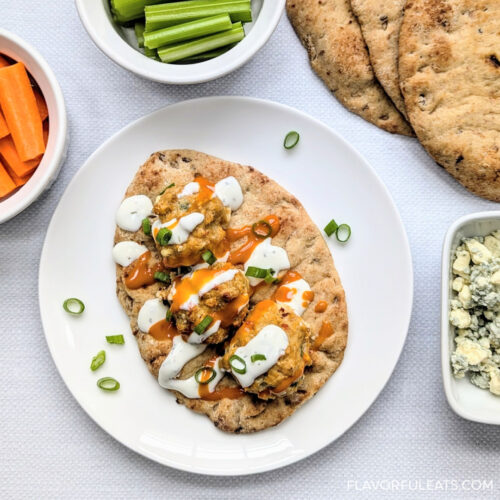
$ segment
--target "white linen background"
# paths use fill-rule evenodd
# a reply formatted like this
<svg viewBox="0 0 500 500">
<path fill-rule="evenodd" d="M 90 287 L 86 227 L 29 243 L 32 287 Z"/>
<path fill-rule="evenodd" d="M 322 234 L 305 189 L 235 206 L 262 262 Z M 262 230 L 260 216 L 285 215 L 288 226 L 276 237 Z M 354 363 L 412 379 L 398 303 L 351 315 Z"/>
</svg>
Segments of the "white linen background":
<svg viewBox="0 0 500 500">
<path fill-rule="evenodd" d="M 115 65 L 95 47 L 81 25 L 73 1 L 0 0 L 0 26 L 12 31 L 37 47 L 56 73 L 66 99 L 70 131 L 69 154 L 60 175 L 52 189 L 16 218 L 0 226 L 0 313 L 3 343 L 0 352 L 0 497 L 4 498 L 266 498 L 425 498 L 498 498 L 500 494 L 500 428 L 465 421 L 451 412 L 443 392 L 440 371 L 440 253 L 444 233 L 453 219 L 473 211 L 497 209 L 497 205 L 470 195 L 430 159 L 415 140 L 387 134 L 345 110 L 314 75 L 286 17 L 263 50 L 243 68 L 215 82 L 193 86 L 167 86 L 146 81 Z M 255 96 L 284 103 L 306 112 L 328 124 L 365 156 L 389 189 L 402 216 L 412 248 L 415 277 L 414 311 L 408 338 L 400 360 L 389 383 L 369 411 L 345 435 L 325 449 L 294 465 L 256 476 L 219 478 L 194 475 L 161 466 L 132 452 L 104 433 L 82 410 L 65 387 L 50 356 L 40 323 L 37 288 L 39 258 L 48 222 L 67 184 L 87 158 L 102 142 L 130 122 L 168 104 L 197 97 L 215 95 Z M 410 491 L 352 490 L 352 480 L 361 488 L 364 481 L 391 480 L 427 480 L 466 480 L 470 479 L 494 480 L 493 490 L 473 491 Z"/>
</svg>

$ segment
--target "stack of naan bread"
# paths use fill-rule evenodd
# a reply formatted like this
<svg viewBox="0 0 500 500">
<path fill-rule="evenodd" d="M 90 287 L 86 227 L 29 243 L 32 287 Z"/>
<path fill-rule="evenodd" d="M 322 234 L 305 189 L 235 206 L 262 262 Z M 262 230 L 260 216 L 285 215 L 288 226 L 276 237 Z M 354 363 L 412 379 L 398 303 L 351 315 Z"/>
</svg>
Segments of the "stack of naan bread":
<svg viewBox="0 0 500 500">
<path fill-rule="evenodd" d="M 500 0 L 287 0 L 288 15 L 298 35 L 308 52 L 311 66 L 345 107 L 384 130 L 409 136 L 415 135 L 435 160 L 468 189 L 480 196 L 500 202 Z"/>
</svg>

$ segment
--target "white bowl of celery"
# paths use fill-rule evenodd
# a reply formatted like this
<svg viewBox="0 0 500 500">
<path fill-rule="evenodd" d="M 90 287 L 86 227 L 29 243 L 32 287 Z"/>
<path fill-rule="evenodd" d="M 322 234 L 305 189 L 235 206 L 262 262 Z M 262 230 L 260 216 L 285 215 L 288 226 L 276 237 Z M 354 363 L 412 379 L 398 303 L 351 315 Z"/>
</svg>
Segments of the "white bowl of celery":
<svg viewBox="0 0 500 500">
<path fill-rule="evenodd" d="M 76 0 L 77 8 L 84 26 L 97 46 L 114 61 L 129 70 L 146 78 L 160 82 L 182 84 L 203 82 L 223 76 L 244 64 L 265 44 L 275 29 L 284 10 L 285 0 L 186 0 L 171 2 L 164 0 Z"/>
</svg>

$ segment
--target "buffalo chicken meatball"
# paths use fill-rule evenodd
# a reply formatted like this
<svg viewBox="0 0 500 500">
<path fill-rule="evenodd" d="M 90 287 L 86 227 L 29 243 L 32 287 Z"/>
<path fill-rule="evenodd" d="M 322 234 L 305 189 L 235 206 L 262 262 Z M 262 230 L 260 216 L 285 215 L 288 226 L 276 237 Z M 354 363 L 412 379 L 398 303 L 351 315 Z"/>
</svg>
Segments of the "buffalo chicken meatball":
<svg viewBox="0 0 500 500">
<path fill-rule="evenodd" d="M 230 327 L 239 327 L 248 311 L 248 304 L 250 292 L 250 285 L 242 271 L 227 263 L 215 263 L 213 266 L 197 269 L 186 275 L 175 279 L 168 292 L 168 298 L 178 331 L 184 334 L 188 334 L 190 343 L 199 343 L 203 342 L 214 344 L 222 342 L 228 336 Z"/>
<path fill-rule="evenodd" d="M 312 363 L 309 355 L 310 339 L 310 329 L 306 323 L 289 308 L 280 306 L 271 300 L 265 300 L 258 303 L 250 313 L 243 324 L 235 334 L 228 346 L 221 365 L 233 374 L 245 391 L 255 394 L 262 399 L 271 399 L 292 393 L 295 389 L 296 383 L 303 375 L 305 367 Z"/>
<path fill-rule="evenodd" d="M 198 178 L 184 186 L 178 186 L 167 187 L 163 193 L 158 197 L 153 208 L 154 213 L 160 217 L 152 224 L 152 235 L 163 258 L 163 262 L 166 267 L 171 268 L 182 266 L 191 266 L 201 261 L 202 253 L 209 250 L 216 254 L 223 254 L 225 250 L 225 237 L 231 214 L 231 209 L 224 206 L 220 199 L 215 196 L 215 185 L 201 177 Z"/>
</svg>

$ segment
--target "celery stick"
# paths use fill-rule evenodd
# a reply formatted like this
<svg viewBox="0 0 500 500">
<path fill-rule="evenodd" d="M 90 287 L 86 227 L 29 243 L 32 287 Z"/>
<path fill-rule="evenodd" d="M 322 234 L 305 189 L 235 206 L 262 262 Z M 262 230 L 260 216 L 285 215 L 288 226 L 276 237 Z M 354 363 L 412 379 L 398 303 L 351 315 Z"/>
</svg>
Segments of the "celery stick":
<svg viewBox="0 0 500 500">
<path fill-rule="evenodd" d="M 144 18 L 144 10 L 146 5 L 158 4 L 166 0 L 110 0 L 111 8 L 113 14 L 117 22 L 121 24 L 124 24 L 136 19 Z"/>
<path fill-rule="evenodd" d="M 177 44 L 160 48 L 158 50 L 158 55 L 163 62 L 168 63 L 177 61 L 223 47 L 227 45 L 239 42 L 245 37 L 244 30 L 241 23 L 234 23 L 232 29 L 187 42 L 181 42 Z"/>
<path fill-rule="evenodd" d="M 136 22 L 134 26 L 134 29 L 138 44 L 139 49 L 144 47 L 144 35 L 145 27 L 144 23 L 140 22 Z"/>
<path fill-rule="evenodd" d="M 144 43 L 146 47 L 153 49 L 179 42 L 198 38 L 220 32 L 232 29 L 232 25 L 231 20 L 228 14 L 222 14 L 193 21 L 165 28 L 155 31 L 144 33 Z"/>
<path fill-rule="evenodd" d="M 170 11 L 195 7 L 199 6 L 219 4 L 237 3 L 246 1 L 251 3 L 251 0 L 191 0 L 169 1 L 167 2 L 163 0 L 163 3 L 158 3 L 146 6 L 145 9 L 152 11 L 157 11 L 170 10 Z"/>
<path fill-rule="evenodd" d="M 251 4 L 249 0 L 224 0 L 224 3 L 210 0 L 210 4 L 195 6 L 188 6 L 181 9 L 171 9 L 150 11 L 147 7 L 145 11 L 146 21 L 146 31 L 153 31 L 170 26 L 225 13 L 229 14 L 232 22 L 248 22 L 252 21 L 252 17 Z M 196 0 L 189 2 L 184 2 L 190 4 L 196 2 Z M 167 6 L 176 4 L 166 4 Z"/>
<path fill-rule="evenodd" d="M 227 46 L 200 54 L 183 59 L 176 62 L 179 64 L 188 64 L 201 62 L 209 60 L 219 56 L 225 53 L 235 46 L 237 44 L 232 44 Z"/>
</svg>

